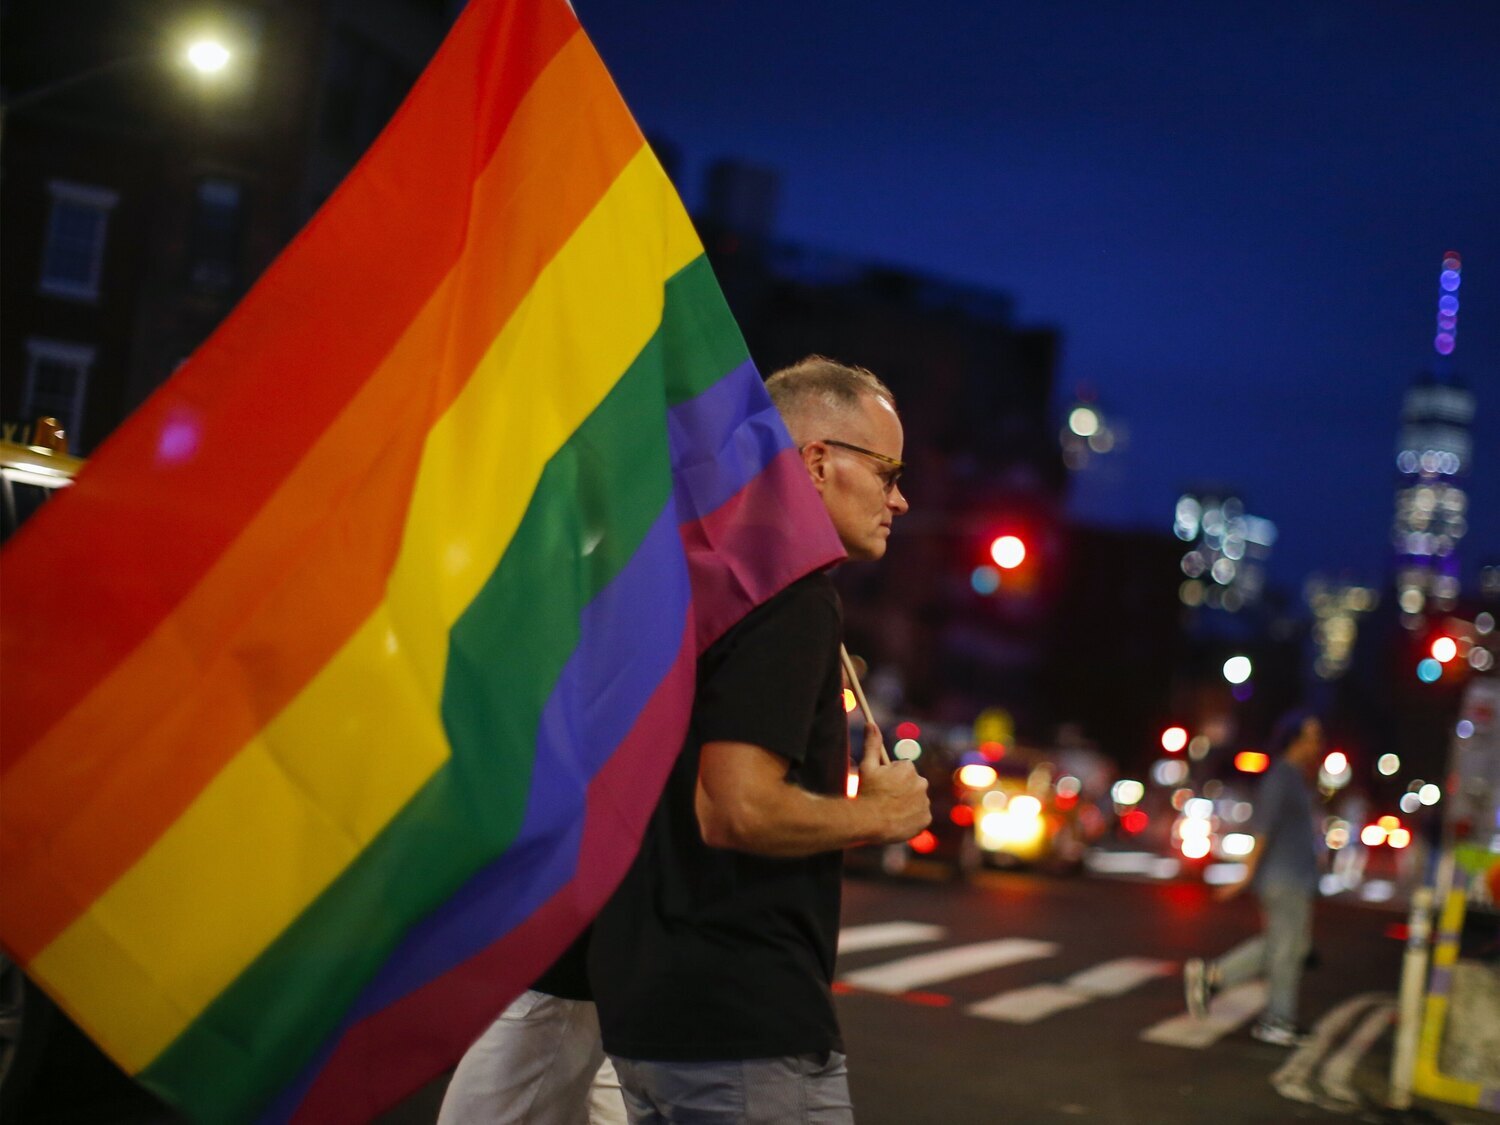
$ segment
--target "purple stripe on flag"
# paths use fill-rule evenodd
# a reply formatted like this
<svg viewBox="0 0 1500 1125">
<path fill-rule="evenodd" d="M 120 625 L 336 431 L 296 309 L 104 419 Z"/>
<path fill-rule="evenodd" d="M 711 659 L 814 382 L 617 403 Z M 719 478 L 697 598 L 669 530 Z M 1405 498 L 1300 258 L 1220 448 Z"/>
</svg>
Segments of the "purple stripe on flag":
<svg viewBox="0 0 1500 1125">
<path fill-rule="evenodd" d="M 705 518 L 742 490 L 751 478 L 768 467 L 792 442 L 782 420 L 766 394 L 762 380 L 752 362 L 747 360 L 700 394 L 673 407 L 667 415 L 679 523 Z"/>
</svg>

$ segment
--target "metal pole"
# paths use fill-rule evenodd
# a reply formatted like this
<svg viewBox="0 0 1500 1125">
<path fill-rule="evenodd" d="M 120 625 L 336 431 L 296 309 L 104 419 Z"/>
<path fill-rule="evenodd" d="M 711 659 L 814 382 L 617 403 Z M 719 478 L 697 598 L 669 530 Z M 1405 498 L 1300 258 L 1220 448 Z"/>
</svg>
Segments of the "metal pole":
<svg viewBox="0 0 1500 1125">
<path fill-rule="evenodd" d="M 1389 1106 L 1398 1109 L 1408 1109 L 1412 1102 L 1412 1086 L 1417 1048 L 1423 1015 L 1422 1009 L 1431 936 L 1434 889 L 1425 885 L 1414 891 L 1408 923 L 1408 936 L 1403 960 L 1398 1002 L 1398 1020 L 1390 1073 Z"/>
</svg>

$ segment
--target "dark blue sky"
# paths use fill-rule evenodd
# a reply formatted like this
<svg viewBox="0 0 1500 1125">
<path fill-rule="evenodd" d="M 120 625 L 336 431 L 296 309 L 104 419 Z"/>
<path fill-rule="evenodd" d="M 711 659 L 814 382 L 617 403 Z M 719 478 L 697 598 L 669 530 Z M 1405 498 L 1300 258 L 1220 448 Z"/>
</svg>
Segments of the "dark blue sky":
<svg viewBox="0 0 1500 1125">
<path fill-rule="evenodd" d="M 1388 554 L 1396 430 L 1402 393 L 1414 373 L 1431 365 L 1439 259 L 1450 248 L 1465 257 L 1456 369 L 1479 396 L 1468 559 L 1500 557 L 1500 8 L 1490 0 L 1260 0 L 1256 3 L 952 0 L 835 2 L 759 0 L 574 1 L 581 17 L 643 127 L 680 145 L 692 185 L 712 158 L 728 155 L 775 167 L 783 174 L 779 236 L 1008 291 L 1023 323 L 1050 323 L 1063 333 L 1058 408 L 1083 384 L 1129 429 L 1129 447 L 1078 475 L 1072 507 L 1089 521 L 1169 528 L 1176 494 L 1195 481 L 1226 481 L 1281 528 L 1272 577 L 1295 584 L 1312 568 L 1380 579 Z"/>
</svg>

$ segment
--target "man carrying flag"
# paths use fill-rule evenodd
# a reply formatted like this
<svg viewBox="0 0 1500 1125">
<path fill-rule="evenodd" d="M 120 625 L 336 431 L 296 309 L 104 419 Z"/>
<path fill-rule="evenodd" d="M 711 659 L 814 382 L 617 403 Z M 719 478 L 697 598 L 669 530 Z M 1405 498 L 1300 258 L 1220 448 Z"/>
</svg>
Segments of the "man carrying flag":
<svg viewBox="0 0 1500 1125">
<path fill-rule="evenodd" d="M 838 929 L 843 847 L 904 841 L 930 823 L 927 785 L 910 763 L 886 761 L 878 727 L 867 727 L 857 800 L 845 799 L 848 752 L 840 673 L 841 611 L 829 574 L 818 571 L 793 584 L 746 616 L 701 656 L 689 732 L 633 866 L 595 924 L 589 965 L 606 1049 L 615 1061 L 633 1125 L 671 1121 L 852 1122 L 845 1062 L 830 990 Z M 850 559 L 873 560 L 884 555 L 893 519 L 909 508 L 899 488 L 903 434 L 891 392 L 870 372 L 813 356 L 772 376 L 767 385 Z"/>
</svg>

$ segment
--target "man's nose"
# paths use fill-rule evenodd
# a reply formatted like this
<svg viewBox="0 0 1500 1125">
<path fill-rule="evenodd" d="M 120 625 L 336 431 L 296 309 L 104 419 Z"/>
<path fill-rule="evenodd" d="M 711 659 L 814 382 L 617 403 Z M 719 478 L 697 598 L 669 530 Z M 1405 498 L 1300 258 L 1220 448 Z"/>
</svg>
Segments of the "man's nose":
<svg viewBox="0 0 1500 1125">
<path fill-rule="evenodd" d="M 887 497 L 887 506 L 897 515 L 905 514 L 909 509 L 909 504 L 898 484 L 891 491 Z"/>
</svg>

